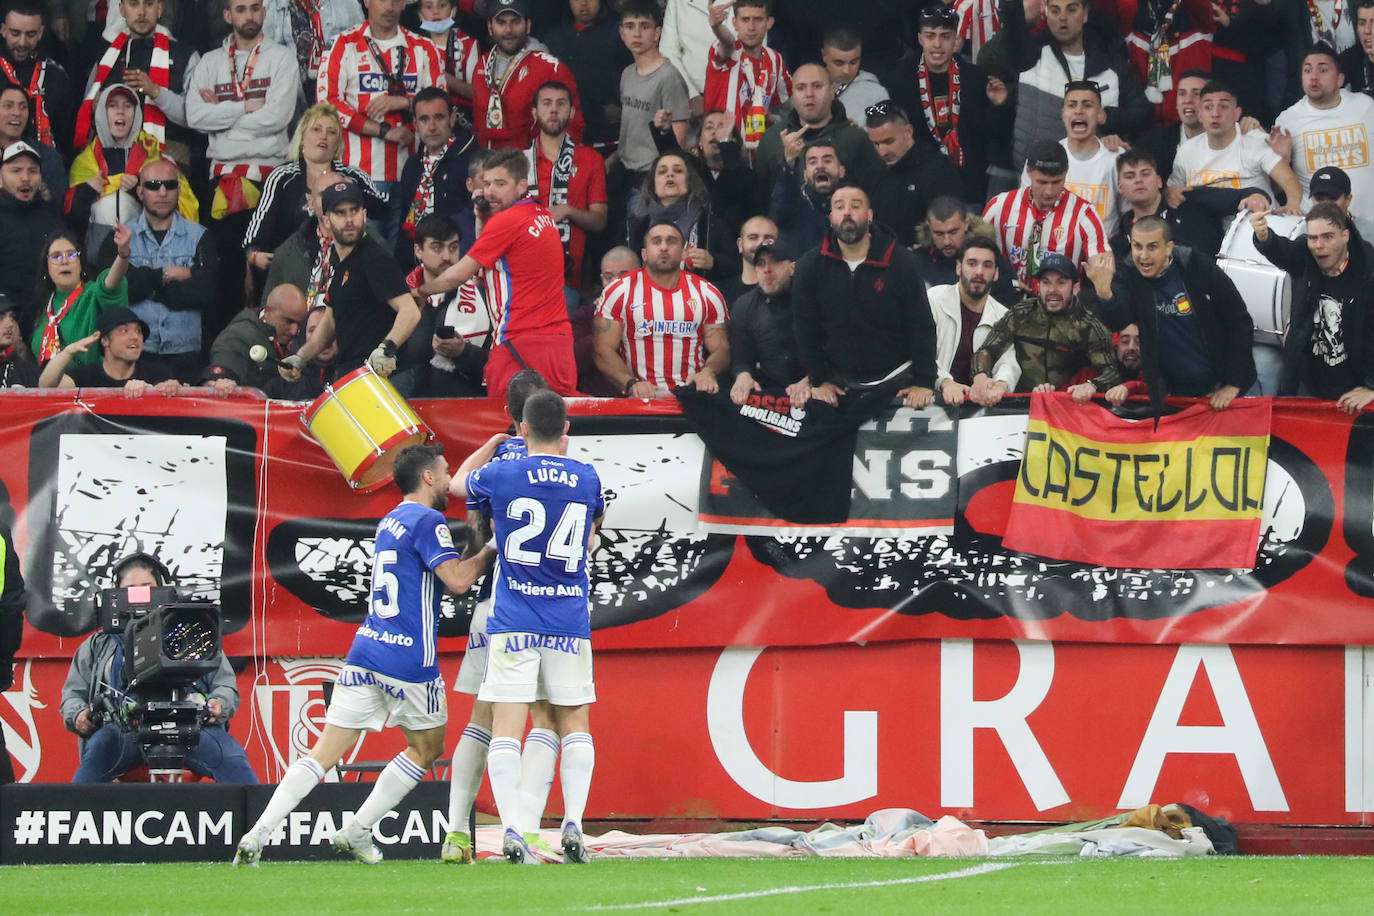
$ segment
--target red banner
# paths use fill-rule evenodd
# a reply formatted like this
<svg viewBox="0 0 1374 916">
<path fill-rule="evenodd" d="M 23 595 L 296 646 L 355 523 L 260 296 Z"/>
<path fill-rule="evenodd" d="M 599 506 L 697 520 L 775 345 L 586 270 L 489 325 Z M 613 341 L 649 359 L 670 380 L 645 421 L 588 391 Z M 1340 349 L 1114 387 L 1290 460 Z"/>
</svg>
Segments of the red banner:
<svg viewBox="0 0 1374 916">
<path fill-rule="evenodd" d="M 1125 420 L 1096 405 L 1076 405 L 1067 393 L 1033 394 L 1026 440 L 1003 547 L 1046 557 L 1110 567 L 1149 567 L 1159 569 L 1254 569 L 1261 522 L 1271 420 L 1271 401 L 1267 398 L 1235 400 L 1232 409 L 1217 412 L 1204 402 L 1158 420 Z"/>
</svg>

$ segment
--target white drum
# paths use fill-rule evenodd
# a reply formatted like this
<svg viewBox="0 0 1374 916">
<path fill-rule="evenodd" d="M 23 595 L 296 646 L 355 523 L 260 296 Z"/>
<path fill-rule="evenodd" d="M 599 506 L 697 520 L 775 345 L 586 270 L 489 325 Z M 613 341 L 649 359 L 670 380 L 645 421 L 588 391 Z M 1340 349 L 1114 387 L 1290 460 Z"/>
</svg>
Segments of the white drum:
<svg viewBox="0 0 1374 916">
<path fill-rule="evenodd" d="M 1217 260 L 1218 265 L 1232 281 L 1246 304 L 1254 326 L 1254 341 L 1258 343 L 1281 347 L 1288 327 L 1291 302 L 1291 281 L 1288 275 L 1270 262 L 1255 248 L 1252 226 L 1244 213 L 1234 219 L 1223 241 Z M 1290 240 L 1305 235 L 1305 217 L 1284 214 L 1270 214 L 1267 218 L 1270 231 Z"/>
</svg>

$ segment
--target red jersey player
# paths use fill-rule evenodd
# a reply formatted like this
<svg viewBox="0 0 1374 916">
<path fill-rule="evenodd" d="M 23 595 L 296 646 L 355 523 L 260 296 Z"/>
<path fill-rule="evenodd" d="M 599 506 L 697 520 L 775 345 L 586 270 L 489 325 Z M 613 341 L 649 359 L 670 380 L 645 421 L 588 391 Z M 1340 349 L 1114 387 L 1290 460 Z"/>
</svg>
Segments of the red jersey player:
<svg viewBox="0 0 1374 916">
<path fill-rule="evenodd" d="M 429 296 L 455 289 L 483 270 L 488 304 L 497 321 L 495 340 L 484 372 L 488 396 L 503 400 L 509 378 L 522 368 L 538 370 L 553 391 L 566 395 L 576 394 L 576 373 L 572 334 L 564 293 L 564 251 L 557 224 L 546 208 L 527 198 L 529 162 L 523 151 L 498 149 L 485 158 L 482 180 L 491 211 L 475 244 L 459 262 L 413 291 L 418 302 L 424 304 Z"/>
</svg>

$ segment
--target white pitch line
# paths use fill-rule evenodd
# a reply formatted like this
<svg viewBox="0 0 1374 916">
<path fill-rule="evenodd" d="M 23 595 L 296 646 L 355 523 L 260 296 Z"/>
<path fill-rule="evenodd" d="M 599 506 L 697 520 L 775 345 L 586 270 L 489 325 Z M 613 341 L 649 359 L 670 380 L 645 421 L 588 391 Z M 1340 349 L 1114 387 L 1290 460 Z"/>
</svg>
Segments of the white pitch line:
<svg viewBox="0 0 1374 916">
<path fill-rule="evenodd" d="M 693 904 L 724 902 L 839 889 L 868 888 L 904 885 L 977 876 L 1016 867 L 1024 862 L 989 862 L 980 865 L 954 871 L 890 880 L 781 887 L 763 890 L 661 901 L 648 901 L 641 903 L 613 905 L 597 905 L 584 908 L 591 911 L 671 907 Z"/>
</svg>

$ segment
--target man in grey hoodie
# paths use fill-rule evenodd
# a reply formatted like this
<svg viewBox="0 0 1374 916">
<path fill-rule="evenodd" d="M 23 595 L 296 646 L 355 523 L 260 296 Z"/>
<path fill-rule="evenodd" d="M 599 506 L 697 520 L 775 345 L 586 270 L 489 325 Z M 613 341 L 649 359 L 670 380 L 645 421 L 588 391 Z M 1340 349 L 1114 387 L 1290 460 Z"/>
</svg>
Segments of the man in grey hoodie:
<svg viewBox="0 0 1374 916">
<path fill-rule="evenodd" d="M 864 126 L 867 108 L 891 96 L 889 92 L 872 73 L 862 69 L 862 45 L 858 33 L 847 26 L 835 26 L 826 31 L 822 41 L 821 56 L 833 84 L 836 98 L 844 108 L 847 118 L 858 127 Z"/>
</svg>

